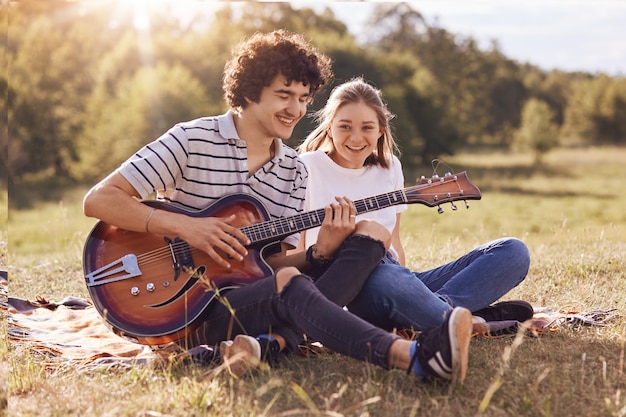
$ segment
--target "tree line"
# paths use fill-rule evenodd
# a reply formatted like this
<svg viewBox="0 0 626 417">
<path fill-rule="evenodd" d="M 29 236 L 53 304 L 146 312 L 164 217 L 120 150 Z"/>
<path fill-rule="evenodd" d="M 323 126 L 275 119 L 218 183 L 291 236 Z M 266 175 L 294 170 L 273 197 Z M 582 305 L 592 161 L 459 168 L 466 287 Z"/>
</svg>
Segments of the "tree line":
<svg viewBox="0 0 626 417">
<path fill-rule="evenodd" d="M 149 16 L 135 13 L 122 2 L 67 2 L 63 0 L 2 2 L 1 17 L 8 27 L 7 48 L 1 52 L 7 65 L 0 71 L 0 86 L 5 127 L 0 130 L 0 144 L 6 157 L 2 175 L 13 185 L 31 179 L 54 176 L 74 181 L 95 181 L 118 166 L 127 156 L 177 122 L 225 111 L 221 87 L 223 67 L 233 45 L 254 32 L 282 28 L 302 33 L 334 60 L 335 84 L 360 75 L 380 88 L 395 117 L 393 124 L 407 178 L 417 175 L 418 166 L 469 147 L 512 149 L 522 147 L 535 153 L 538 163 L 544 153 L 557 146 L 619 145 L 626 143 L 626 78 L 580 72 L 549 71 L 505 57 L 495 40 L 485 51 L 472 37 L 463 37 L 428 22 L 416 8 L 405 3 L 379 3 L 374 9 L 365 29 L 369 37 L 360 43 L 328 7 L 321 12 L 284 3 L 205 3 L 207 10 L 187 19 L 178 15 L 165 4 L 149 8 Z M 312 119 L 303 119 L 288 144 L 295 146 L 312 130 Z M 312 112 L 323 105 L 333 85 L 327 87 L 311 106 Z"/>
</svg>

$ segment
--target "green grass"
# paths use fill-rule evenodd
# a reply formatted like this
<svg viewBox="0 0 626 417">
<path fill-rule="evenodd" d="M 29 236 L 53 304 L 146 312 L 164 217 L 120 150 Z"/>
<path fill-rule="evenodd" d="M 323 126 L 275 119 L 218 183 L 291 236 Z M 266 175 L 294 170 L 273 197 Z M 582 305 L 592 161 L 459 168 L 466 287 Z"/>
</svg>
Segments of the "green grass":
<svg viewBox="0 0 626 417">
<path fill-rule="evenodd" d="M 80 373 L 38 353 L 2 347 L 11 369 L 8 378 L 9 408 L 11 416 L 290 416 L 294 415 L 355 416 L 626 416 L 626 379 L 624 372 L 626 320 L 620 319 L 605 327 L 565 328 L 536 338 L 474 339 L 471 346 L 469 372 L 464 387 L 421 383 L 399 371 L 388 371 L 336 355 L 323 355 L 312 358 L 290 357 L 275 368 L 266 369 L 236 380 L 225 374 L 213 375 L 210 368 L 200 368 L 181 363 Z M 528 244 L 532 258 L 529 276 L 507 298 L 524 298 L 535 305 L 583 311 L 614 308 L 626 315 L 626 196 L 624 192 L 626 148 L 563 149 L 547 155 L 544 167 L 532 167 L 532 156 L 501 154 L 467 154 L 445 160 L 455 171 L 468 170 L 469 178 L 482 189 L 483 200 L 470 202 L 469 211 L 462 206 L 455 212 L 447 204 L 444 215 L 416 204 L 403 216 L 403 233 L 408 263 L 415 269 L 425 269 L 453 259 L 478 244 L 502 236 L 518 236 Z M 87 297 L 81 273 L 82 244 L 94 221 L 82 218 L 80 203 L 84 190 L 76 190 L 39 202 L 35 199 L 9 212 L 11 295 L 33 299 L 38 293 L 56 301 L 68 295 Z"/>
</svg>

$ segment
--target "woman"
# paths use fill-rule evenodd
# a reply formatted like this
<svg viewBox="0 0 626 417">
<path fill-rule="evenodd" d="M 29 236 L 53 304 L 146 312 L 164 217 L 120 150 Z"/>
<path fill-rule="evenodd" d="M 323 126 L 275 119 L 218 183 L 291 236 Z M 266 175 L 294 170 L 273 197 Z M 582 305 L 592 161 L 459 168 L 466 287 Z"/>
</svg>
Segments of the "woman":
<svg viewBox="0 0 626 417">
<path fill-rule="evenodd" d="M 401 213 L 406 209 L 406 205 L 398 205 L 359 215 L 357 221 L 365 218 L 374 219 L 385 226 L 392 235 L 392 245 L 383 260 L 375 269 L 358 295 L 346 305 L 350 311 L 379 327 L 390 330 L 395 328 L 425 330 L 440 326 L 447 315 L 454 307 L 462 306 L 473 312 L 475 322 L 511 321 L 509 331 L 515 331 L 519 323 L 532 317 L 533 308 L 525 301 L 509 301 L 492 304 L 525 279 L 529 266 L 529 253 L 524 243 L 514 238 L 502 238 L 478 247 L 456 260 L 431 270 L 418 272 L 405 268 L 405 255 L 400 236 Z M 316 113 L 317 127 L 298 148 L 309 172 L 305 209 L 312 210 L 323 207 L 336 196 L 345 196 L 352 201 L 404 188 L 404 181 L 400 160 L 393 154 L 398 150 L 389 126 L 392 116 L 382 99 L 381 92 L 359 77 L 334 88 L 325 107 Z M 312 248 L 323 259 L 325 254 L 315 245 L 318 230 L 312 229 L 306 231 L 298 249 Z"/>
</svg>

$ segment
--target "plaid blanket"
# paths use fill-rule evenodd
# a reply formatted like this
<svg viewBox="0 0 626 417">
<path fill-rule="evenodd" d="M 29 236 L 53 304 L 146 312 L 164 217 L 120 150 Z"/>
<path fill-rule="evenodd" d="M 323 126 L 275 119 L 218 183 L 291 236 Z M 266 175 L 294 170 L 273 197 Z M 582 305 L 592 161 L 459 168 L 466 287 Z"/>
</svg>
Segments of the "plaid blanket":
<svg viewBox="0 0 626 417">
<path fill-rule="evenodd" d="M 86 367 L 109 366 L 113 365 L 130 366 L 149 363 L 162 356 L 163 352 L 156 352 L 148 346 L 137 344 L 118 336 L 108 329 L 90 301 L 82 298 L 68 297 L 57 303 L 38 296 L 36 300 L 32 301 L 8 296 L 8 283 L 5 274 L 0 276 L 1 309 L 7 324 L 7 335 L 13 349 L 24 349 L 42 354 L 47 365 L 57 367 L 61 366 Z M 170 353 L 178 349 L 173 346 L 163 350 Z"/>
</svg>

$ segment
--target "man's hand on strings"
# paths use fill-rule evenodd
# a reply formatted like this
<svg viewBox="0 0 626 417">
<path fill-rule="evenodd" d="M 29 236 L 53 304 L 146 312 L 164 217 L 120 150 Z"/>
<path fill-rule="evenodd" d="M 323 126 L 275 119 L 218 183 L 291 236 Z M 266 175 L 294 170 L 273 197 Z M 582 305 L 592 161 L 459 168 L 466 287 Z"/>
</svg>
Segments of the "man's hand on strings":
<svg viewBox="0 0 626 417">
<path fill-rule="evenodd" d="M 186 224 L 184 229 L 189 231 L 180 236 L 192 246 L 207 253 L 218 265 L 227 268 L 231 268 L 229 258 L 240 262 L 247 254 L 247 250 L 245 246 L 250 243 L 248 237 L 237 227 L 233 226 L 236 217 L 234 214 L 224 218 L 216 217 L 206 217 L 200 218 L 188 217 L 184 220 Z"/>
</svg>

